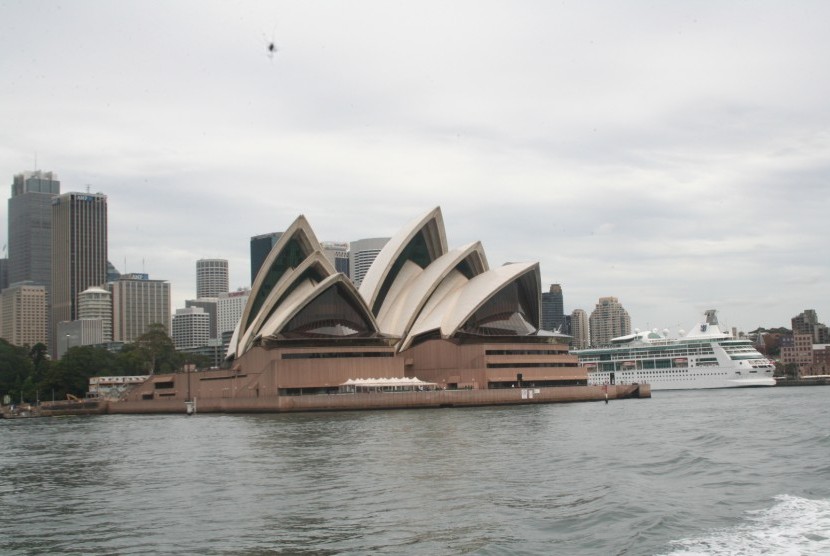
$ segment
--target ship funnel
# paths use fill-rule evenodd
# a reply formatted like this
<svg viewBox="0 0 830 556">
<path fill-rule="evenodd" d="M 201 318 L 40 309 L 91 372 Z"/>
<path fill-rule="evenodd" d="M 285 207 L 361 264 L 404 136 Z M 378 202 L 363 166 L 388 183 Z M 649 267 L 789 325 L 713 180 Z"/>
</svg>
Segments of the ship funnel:
<svg viewBox="0 0 830 556">
<path fill-rule="evenodd" d="M 715 309 L 705 310 L 706 323 L 710 325 L 718 325 L 718 322 Z"/>
</svg>

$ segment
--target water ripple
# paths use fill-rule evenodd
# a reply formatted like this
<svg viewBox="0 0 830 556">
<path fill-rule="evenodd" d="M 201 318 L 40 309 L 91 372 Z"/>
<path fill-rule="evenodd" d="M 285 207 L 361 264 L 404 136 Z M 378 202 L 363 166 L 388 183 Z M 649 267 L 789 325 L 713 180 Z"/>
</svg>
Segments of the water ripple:
<svg viewBox="0 0 830 556">
<path fill-rule="evenodd" d="M 779 519 L 798 524 L 798 536 L 779 529 L 771 553 L 818 553 L 827 545 L 825 504 L 830 500 L 826 393 L 830 390 L 781 388 L 724 392 L 657 392 L 652 400 L 494 408 L 280 415 L 114 416 L 0 422 L 0 534 L 4 554 L 293 554 L 316 555 L 367 554 L 653 554 L 662 552 L 732 554 L 739 541 L 751 543 Z"/>
</svg>

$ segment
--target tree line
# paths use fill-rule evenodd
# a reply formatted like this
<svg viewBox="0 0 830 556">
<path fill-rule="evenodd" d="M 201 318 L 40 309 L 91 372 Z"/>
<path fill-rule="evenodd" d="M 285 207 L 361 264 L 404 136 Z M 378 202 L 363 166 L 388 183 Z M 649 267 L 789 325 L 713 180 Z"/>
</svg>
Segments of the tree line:
<svg viewBox="0 0 830 556">
<path fill-rule="evenodd" d="M 176 372 L 186 363 L 192 363 L 199 367 L 206 367 L 211 364 L 210 359 L 203 356 L 178 352 L 162 324 L 153 324 L 134 342 L 125 344 L 120 352 L 113 352 L 101 347 L 85 346 L 71 347 L 58 362 L 49 359 L 47 346 L 41 342 L 32 346 L 16 346 L 0 338 L 0 401 L 8 394 L 12 403 L 65 399 L 68 393 L 82 398 L 88 390 L 89 378 L 95 376 L 126 376 Z"/>
</svg>

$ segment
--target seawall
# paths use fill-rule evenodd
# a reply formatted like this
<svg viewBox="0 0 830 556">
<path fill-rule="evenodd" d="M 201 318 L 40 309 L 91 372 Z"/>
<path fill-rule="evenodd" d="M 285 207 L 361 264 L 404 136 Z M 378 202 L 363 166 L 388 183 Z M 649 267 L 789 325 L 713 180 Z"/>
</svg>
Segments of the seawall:
<svg viewBox="0 0 830 556">
<path fill-rule="evenodd" d="M 389 393 L 329 394 L 298 396 L 279 396 L 251 398 L 205 398 L 196 400 L 196 412 L 201 413 L 265 413 L 429 408 L 484 406 L 599 401 L 632 398 L 651 398 L 651 390 L 649 384 L 635 385 L 585 386 L 541 388 L 523 388 L 483 390 L 447 390 Z M 106 412 L 113 414 L 186 413 L 186 406 L 182 400 L 158 400 L 112 401 L 107 403 Z"/>
</svg>

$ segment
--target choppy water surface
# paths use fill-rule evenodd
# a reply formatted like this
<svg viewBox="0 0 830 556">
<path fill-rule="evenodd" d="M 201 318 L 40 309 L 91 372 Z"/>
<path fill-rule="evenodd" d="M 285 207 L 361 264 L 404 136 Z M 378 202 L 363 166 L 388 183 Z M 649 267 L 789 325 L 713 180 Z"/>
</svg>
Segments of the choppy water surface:
<svg viewBox="0 0 830 556">
<path fill-rule="evenodd" d="M 830 387 L 655 392 L 653 399 L 518 407 L 273 415 L 111 416 L 0 421 L 0 554 L 640 554 L 830 554 Z"/>
</svg>

